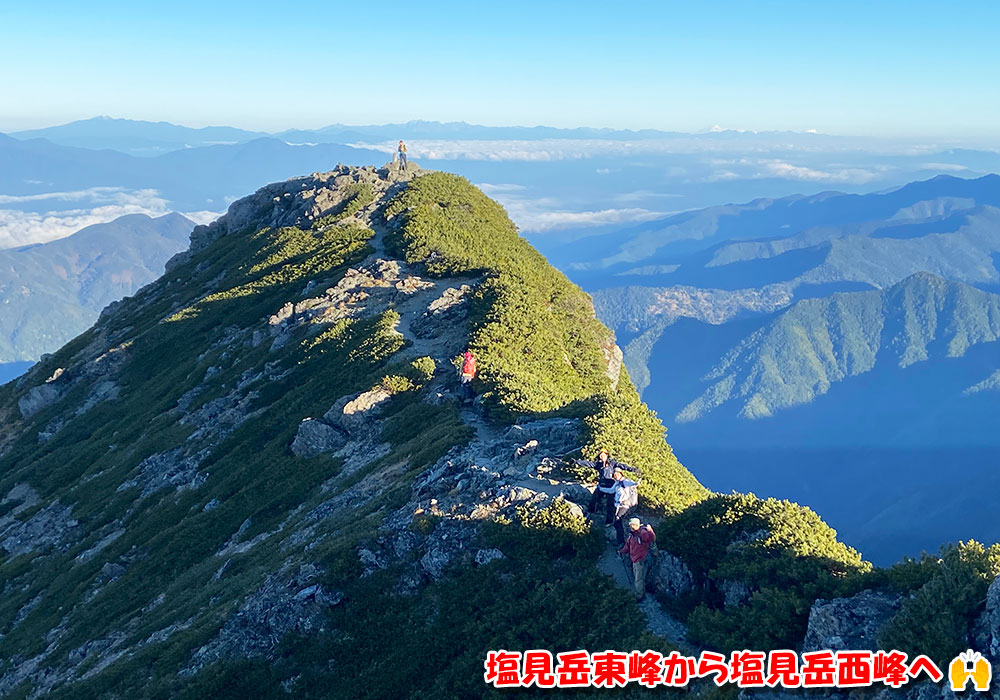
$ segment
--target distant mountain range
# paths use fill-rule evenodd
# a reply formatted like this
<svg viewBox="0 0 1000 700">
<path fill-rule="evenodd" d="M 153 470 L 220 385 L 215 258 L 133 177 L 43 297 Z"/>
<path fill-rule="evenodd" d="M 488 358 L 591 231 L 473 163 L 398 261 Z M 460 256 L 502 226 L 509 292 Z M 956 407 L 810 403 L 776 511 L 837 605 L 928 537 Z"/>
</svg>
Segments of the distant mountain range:
<svg viewBox="0 0 1000 700">
<path fill-rule="evenodd" d="M 809 133 L 720 131 L 692 134 L 652 130 L 564 129 L 549 127 L 490 127 L 466 124 L 414 121 L 398 124 L 357 126 L 336 124 L 316 129 L 296 129 L 270 134 L 222 126 L 197 129 L 161 122 L 98 118 L 0 137 L 0 208 L 41 213 L 83 209 L 79 194 L 97 187 L 123 187 L 122 197 L 158 198 L 157 205 L 129 209 L 153 215 L 168 210 L 221 212 L 234 197 L 261 182 L 278 180 L 343 164 L 380 165 L 389 159 L 396 139 L 410 141 L 410 157 L 425 166 L 460 173 L 498 197 L 525 234 L 543 233 L 531 239 L 562 268 L 571 263 L 595 264 L 623 252 L 618 234 L 625 228 L 630 238 L 658 237 L 658 229 L 680 223 L 663 217 L 668 213 L 834 185 L 846 192 L 869 192 L 947 172 L 979 175 L 1000 169 L 1000 153 L 925 145 L 892 153 L 867 149 L 863 140 Z M 630 263 L 614 273 L 642 266 L 640 285 L 656 284 L 646 273 L 661 263 Z M 565 254 L 559 242 L 580 242 L 580 258 Z M 21 228 L 0 239 L 27 240 Z M 610 235 L 590 237 L 603 226 Z"/>
<path fill-rule="evenodd" d="M 125 216 L 109 223 L 90 226 L 69 237 L 48 243 L 21 248 L 0 250 L 0 364 L 36 361 L 42 354 L 55 350 L 91 325 L 105 306 L 132 293 L 160 276 L 166 260 L 186 247 L 193 223 L 178 213 L 154 219 L 141 214 Z"/>
<path fill-rule="evenodd" d="M 356 165 L 386 162 L 386 153 L 331 144 L 312 147 L 293 146 L 275 138 L 260 138 L 234 145 L 218 145 L 178 150 L 151 158 L 136 157 L 112 150 L 99 151 L 55 144 L 43 139 L 21 140 L 0 134 L 0 193 L 22 197 L 54 192 L 79 190 L 97 187 L 118 187 L 155 190 L 178 211 L 224 210 L 235 194 L 251 189 L 259 182 L 291 178 L 299 173 L 326 170 L 339 163 Z"/>
<path fill-rule="evenodd" d="M 965 179 L 943 176 L 868 196 L 836 193 L 763 200 L 690 212 L 575 242 L 563 252 L 563 266 L 592 293 L 599 316 L 617 331 L 629 371 L 649 405 L 663 417 L 681 457 L 708 487 L 741 489 L 796 500 L 823 512 L 846 539 L 880 562 L 928 547 L 960 521 L 1000 539 L 1000 528 L 972 492 L 947 486 L 951 474 L 986 489 L 1000 487 L 994 473 L 1000 456 L 1000 176 Z"/>
<path fill-rule="evenodd" d="M 694 134 L 653 129 L 561 128 L 542 126 L 485 126 L 460 122 L 445 122 L 414 120 L 403 123 L 375 125 L 355 125 L 333 124 L 315 129 L 291 129 L 278 132 L 251 131 L 225 126 L 191 128 L 170 123 L 123 119 L 101 116 L 51 127 L 14 132 L 9 135 L 19 139 L 43 138 L 60 145 L 98 149 L 111 149 L 139 156 L 159 155 L 169 151 L 209 145 L 232 145 L 264 137 L 272 137 L 295 144 L 377 142 L 401 139 L 472 140 L 606 139 L 611 140 L 636 140 L 688 138 L 692 136 L 717 141 L 744 139 L 800 138 L 815 143 L 840 141 L 838 137 L 803 132 L 748 132 L 733 130 L 718 130 Z"/>
<path fill-rule="evenodd" d="M 102 116 L 51 127 L 15 132 L 9 135 L 22 140 L 42 138 L 60 145 L 93 149 L 111 149 L 139 156 L 153 156 L 180 149 L 212 145 L 228 145 L 242 143 L 269 135 L 227 126 L 192 128 L 165 122 L 154 122 L 114 118 Z"/>
<path fill-rule="evenodd" d="M 886 288 L 921 270 L 989 290 L 1000 290 L 1000 176 L 991 175 L 969 180 L 946 176 L 910 184 L 890 192 L 865 195 L 827 193 L 809 197 L 798 196 L 711 208 L 678 215 L 612 236 L 597 236 L 574 243 L 572 253 L 577 263 L 565 263 L 575 280 L 593 293 L 601 318 L 618 331 L 620 339 L 633 344 L 625 351 L 630 368 L 644 387 L 646 359 L 663 330 L 679 318 L 688 317 L 714 324 L 748 316 L 773 313 L 801 299 L 824 297 L 836 292 Z"/>
<path fill-rule="evenodd" d="M 926 246 L 935 234 L 961 233 L 977 241 L 974 229 L 994 229 L 1000 198 L 1000 176 L 992 174 L 972 180 L 943 175 L 921 182 L 915 182 L 886 193 L 854 194 L 828 192 L 815 195 L 755 200 L 747 204 L 716 206 L 648 222 L 632 229 L 589 238 L 572 252 L 579 259 L 569 267 L 581 273 L 597 271 L 628 283 L 686 284 L 727 289 L 758 287 L 768 283 L 818 284 L 849 280 L 878 286 L 898 279 L 898 271 L 881 269 L 909 246 Z M 858 254 L 877 257 L 864 266 L 850 256 Z M 926 260 L 932 263 L 943 256 L 928 253 Z M 997 280 L 996 270 L 983 274 Z M 908 254 L 904 256 L 912 261 L 917 254 Z M 950 246 L 957 237 L 949 235 Z"/>
<path fill-rule="evenodd" d="M 679 368 L 671 352 L 660 353 L 660 344 L 653 348 L 648 395 L 660 399 L 660 408 L 668 408 L 687 444 L 712 444 L 721 433 L 750 446 L 850 446 L 911 447 L 918 445 L 1000 445 L 1000 412 L 981 412 L 984 400 L 1000 407 L 1000 393 L 996 384 L 1000 360 L 1000 296 L 925 273 L 917 273 L 887 289 L 835 294 L 827 298 L 801 300 L 737 341 L 721 358 Z M 696 326 L 665 335 L 664 341 L 679 344 L 685 335 L 692 345 L 699 334 Z M 697 370 L 694 382 L 678 379 L 683 371 Z M 702 424 L 688 430 L 686 424 Z"/>
</svg>

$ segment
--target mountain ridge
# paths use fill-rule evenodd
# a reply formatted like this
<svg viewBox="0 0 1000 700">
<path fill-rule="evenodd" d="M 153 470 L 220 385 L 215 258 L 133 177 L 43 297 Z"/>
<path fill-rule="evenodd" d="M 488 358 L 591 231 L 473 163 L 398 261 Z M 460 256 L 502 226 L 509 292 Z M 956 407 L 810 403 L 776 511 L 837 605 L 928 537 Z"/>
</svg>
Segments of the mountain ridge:
<svg viewBox="0 0 1000 700">
<path fill-rule="evenodd" d="M 809 611 L 833 597 L 866 600 L 874 588 L 888 603 L 871 629 L 889 629 L 885 644 L 914 651 L 908 633 L 954 597 L 930 594 L 953 580 L 953 561 L 964 565 L 958 584 L 972 591 L 949 608 L 962 623 L 929 640 L 922 651 L 943 659 L 968 637 L 999 553 L 972 543 L 944 551 L 941 558 L 875 571 L 809 508 L 749 494 L 712 495 L 677 461 L 658 418 L 640 400 L 621 364 L 612 333 L 595 319 L 589 298 L 527 244 L 499 206 L 462 178 L 411 166 L 342 167 L 266 186 L 232 204 L 224 218 L 191 231 L 191 247 L 171 260 L 162 278 L 104 310 L 94 326 L 0 391 L 0 655 L 0 696 L 66 698 L 339 698 L 498 697 L 483 681 L 483 661 L 489 649 L 671 649 L 680 644 L 719 649 L 799 647 L 816 628 Z M 610 546 L 580 507 L 590 501 L 593 473 L 570 458 L 593 457 L 602 448 L 642 469 L 640 492 L 666 552 L 654 578 L 661 595 L 636 606 L 597 566 Z M 470 346 L 480 359 L 474 402 L 460 402 L 454 362 Z M 985 625 L 986 644 L 1000 633 Z"/>
<path fill-rule="evenodd" d="M 504 535 L 504 517 L 555 530 L 545 540 L 571 559 L 542 559 L 548 577 L 568 577 L 556 587 L 605 586 L 592 563 L 582 569 L 576 553 L 592 551 L 595 543 L 579 514 L 590 493 L 574 479 L 538 470 L 550 456 L 599 440 L 639 464 L 648 450 L 644 489 L 650 501 L 675 510 L 708 493 L 674 459 L 658 421 L 642 406 L 620 369 L 611 334 L 595 320 L 588 299 L 527 246 L 499 207 L 458 177 L 420 173 L 415 163 L 409 170 L 346 167 L 269 186 L 231 205 L 226 216 L 191 233 L 191 249 L 171 259 L 164 277 L 104 311 L 95 326 L 0 391 L 0 492 L 0 579 L 22 587 L 3 604 L 3 655 L 16 661 L 0 670 L 0 692 L 44 692 L 78 697 L 97 690 L 137 693 L 127 669 L 167 656 L 175 660 L 146 690 L 160 694 L 189 677 L 212 678 L 213 668 L 274 655 L 273 637 L 318 630 L 343 606 L 366 611 L 370 575 L 389 596 L 374 608 L 397 611 L 428 585 L 447 592 L 452 571 L 467 568 L 495 588 L 497 573 L 526 567 L 512 542 L 533 533 Z M 479 405 L 463 408 L 457 401 L 450 360 L 471 344 L 480 356 Z M 520 321 L 514 301 L 547 315 L 545 328 L 503 336 Z M 527 353 L 540 338 L 550 352 L 533 359 Z M 524 358 L 514 365 L 503 358 L 509 351 Z M 620 624 L 599 634 L 628 634 Z M 567 322 L 583 335 L 567 335 Z"/>
<path fill-rule="evenodd" d="M 742 402 L 738 416 L 751 419 L 769 417 L 779 410 L 806 403 L 825 393 L 832 383 L 870 371 L 877 361 L 894 361 L 900 369 L 927 359 L 932 350 L 946 357 L 961 357 L 970 345 L 1000 339 L 1000 296 L 926 273 L 915 273 L 885 290 L 839 293 L 827 298 L 802 300 L 731 350 L 704 379 L 715 383 L 677 415 L 679 421 L 695 420 L 736 397 Z M 796 344 L 802 357 L 791 364 L 777 361 L 773 356 Z M 798 377 L 781 374 L 781 367 L 800 372 Z"/>
</svg>

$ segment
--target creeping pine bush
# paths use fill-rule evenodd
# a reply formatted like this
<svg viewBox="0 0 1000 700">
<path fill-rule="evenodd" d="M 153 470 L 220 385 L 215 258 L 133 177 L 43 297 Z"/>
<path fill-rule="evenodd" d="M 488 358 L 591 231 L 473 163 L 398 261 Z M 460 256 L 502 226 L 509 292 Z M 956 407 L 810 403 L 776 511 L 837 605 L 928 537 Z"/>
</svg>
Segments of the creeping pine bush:
<svg viewBox="0 0 1000 700">
<path fill-rule="evenodd" d="M 803 637 L 811 605 L 817 598 L 851 595 L 860 590 L 871 567 L 858 552 L 837 540 L 836 533 L 811 510 L 788 501 L 758 498 L 752 494 L 714 495 L 665 520 L 658 531 L 663 547 L 682 559 L 700 581 L 711 581 L 716 588 L 705 591 L 688 618 L 691 639 L 711 647 L 725 649 L 794 647 Z M 719 581 L 745 588 L 749 598 L 745 604 L 725 607 Z"/>
<path fill-rule="evenodd" d="M 879 641 L 883 648 L 894 648 L 913 654 L 923 652 L 942 665 L 966 648 L 975 647 L 972 630 L 976 617 L 984 610 L 988 586 L 1000 573 L 1000 543 L 987 547 L 975 541 L 943 546 L 939 557 L 924 556 L 920 564 L 931 570 L 929 578 L 909 597 L 904 599 L 901 609 L 882 631 Z"/>
<path fill-rule="evenodd" d="M 494 417 L 510 421 L 523 414 L 581 413 L 581 404 L 610 386 L 600 346 L 611 343 L 611 333 L 595 318 L 589 297 L 548 264 L 544 257 L 522 239 L 502 208 L 461 177 L 434 172 L 416 179 L 387 206 L 387 217 L 399 216 L 402 223 L 388 244 L 410 263 L 423 262 L 431 275 L 485 277 L 472 299 L 472 325 L 469 344 L 479 360 L 479 378 L 484 383 L 483 402 Z"/>
<path fill-rule="evenodd" d="M 614 336 L 595 318 L 590 298 L 555 269 L 521 237 L 501 206 L 489 199 L 462 177 L 435 172 L 416 179 L 387 206 L 387 217 L 399 217 L 402 223 L 390 244 L 409 262 L 425 264 L 430 274 L 484 276 L 473 300 L 470 345 L 477 356 L 484 404 L 493 417 L 508 421 L 525 414 L 584 416 L 590 433 L 583 454 L 593 457 L 604 446 L 617 458 L 643 469 L 644 481 L 640 489 L 646 504 L 673 512 L 705 497 L 708 493 L 678 461 L 665 441 L 665 430 L 656 415 L 642 403 L 623 368 L 616 389 L 611 385 L 602 348 L 610 349 Z"/>
<path fill-rule="evenodd" d="M 617 459 L 641 470 L 640 492 L 646 506 L 662 509 L 666 512 L 676 512 L 706 497 L 709 493 L 677 459 L 665 438 L 665 429 L 657 415 L 642 402 L 623 368 L 617 389 L 600 394 L 596 402 L 596 410 L 583 419 L 589 434 L 583 452 L 586 457 L 594 460 L 601 449 L 606 449 Z"/>
</svg>

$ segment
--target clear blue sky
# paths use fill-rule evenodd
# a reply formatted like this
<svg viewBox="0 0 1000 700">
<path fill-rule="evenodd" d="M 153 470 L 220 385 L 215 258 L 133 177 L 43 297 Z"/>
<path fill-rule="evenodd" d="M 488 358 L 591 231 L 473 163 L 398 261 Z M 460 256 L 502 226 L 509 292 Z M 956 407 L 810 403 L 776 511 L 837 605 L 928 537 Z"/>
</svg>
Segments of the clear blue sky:
<svg viewBox="0 0 1000 700">
<path fill-rule="evenodd" d="M 267 130 L 345 123 L 379 123 L 420 119 L 482 123 L 703 130 L 717 123 L 728 128 L 805 130 L 872 135 L 998 136 L 1000 107 L 1000 4 L 994 0 L 957 3 L 852 1 L 608 2 L 314 2 L 64 1 L 10 0 L 0 5 L 0 131 L 39 127 L 97 115 L 171 121 L 196 126 L 223 124 Z"/>
</svg>

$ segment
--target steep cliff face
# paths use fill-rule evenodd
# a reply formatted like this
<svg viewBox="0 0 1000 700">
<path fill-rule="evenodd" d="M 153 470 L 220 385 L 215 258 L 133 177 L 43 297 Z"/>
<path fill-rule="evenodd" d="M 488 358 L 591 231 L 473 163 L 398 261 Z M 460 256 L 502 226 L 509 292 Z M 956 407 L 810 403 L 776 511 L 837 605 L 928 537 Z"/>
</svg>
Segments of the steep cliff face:
<svg viewBox="0 0 1000 700">
<path fill-rule="evenodd" d="M 591 494 L 557 457 L 603 444 L 646 468 L 647 502 L 668 513 L 707 495 L 666 446 L 660 422 L 641 404 L 621 370 L 621 355 L 610 332 L 594 319 L 591 301 L 523 241 L 500 208 L 458 177 L 384 168 L 342 168 L 264 187 L 210 226 L 195 228 L 190 249 L 170 262 L 164 277 L 104 311 L 96 325 L 0 392 L 0 586 L 0 696 L 160 697 L 209 692 L 218 681 L 231 691 L 254 677 L 258 694 L 295 692 L 340 678 L 344 685 L 326 695 L 364 696 L 346 683 L 379 667 L 378 658 L 356 661 L 359 652 L 392 657 L 397 665 L 365 693 L 385 698 L 430 651 L 461 669 L 426 675 L 412 691 L 482 691 L 481 664 L 486 648 L 542 643 L 638 644 L 635 608 L 597 626 L 585 622 L 604 615 L 610 585 L 592 566 L 602 538 L 589 530 L 579 507 Z M 475 401 L 461 402 L 453 361 L 470 346 L 480 358 Z M 553 612 L 569 608 L 578 621 L 566 626 Z"/>
</svg>

